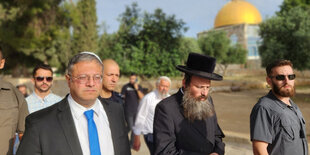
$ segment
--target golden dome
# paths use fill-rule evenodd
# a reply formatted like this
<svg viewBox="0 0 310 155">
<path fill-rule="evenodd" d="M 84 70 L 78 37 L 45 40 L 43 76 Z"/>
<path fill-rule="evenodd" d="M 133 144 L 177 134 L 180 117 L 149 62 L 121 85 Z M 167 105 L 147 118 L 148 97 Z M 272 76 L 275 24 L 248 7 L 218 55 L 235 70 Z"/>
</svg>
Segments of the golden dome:
<svg viewBox="0 0 310 155">
<path fill-rule="evenodd" d="M 259 12 L 256 8 L 256 7 L 251 4 L 250 3 L 243 0 L 232 0 L 223 7 L 218 13 L 215 20 L 214 26 L 215 28 L 223 26 L 241 24 L 258 24 L 263 21 Z"/>
</svg>

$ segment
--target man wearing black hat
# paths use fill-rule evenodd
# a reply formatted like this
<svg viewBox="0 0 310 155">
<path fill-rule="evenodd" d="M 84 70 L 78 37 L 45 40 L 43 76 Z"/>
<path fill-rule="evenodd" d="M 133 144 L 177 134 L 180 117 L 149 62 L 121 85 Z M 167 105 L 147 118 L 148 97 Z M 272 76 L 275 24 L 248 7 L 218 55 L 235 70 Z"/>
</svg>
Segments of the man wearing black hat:
<svg viewBox="0 0 310 155">
<path fill-rule="evenodd" d="M 216 64 L 216 60 L 215 58 L 195 53 L 190 53 L 187 62 L 186 66 L 176 66 L 177 69 L 185 73 L 182 83 L 182 88 L 175 94 L 161 101 L 156 107 L 154 121 L 155 155 L 163 154 L 164 155 L 170 154 L 189 155 L 223 155 L 225 145 L 222 141 L 224 135 L 218 124 L 216 115 L 212 100 L 212 99 L 208 93 L 211 85 L 211 80 L 217 80 L 219 81 L 223 79 L 220 75 L 213 73 Z"/>
</svg>

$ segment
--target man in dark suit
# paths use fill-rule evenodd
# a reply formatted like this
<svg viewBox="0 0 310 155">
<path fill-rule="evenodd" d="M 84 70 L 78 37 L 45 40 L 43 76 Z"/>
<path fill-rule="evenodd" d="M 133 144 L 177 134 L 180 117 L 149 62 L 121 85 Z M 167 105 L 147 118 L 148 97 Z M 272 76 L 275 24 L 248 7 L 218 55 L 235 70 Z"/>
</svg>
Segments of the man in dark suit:
<svg viewBox="0 0 310 155">
<path fill-rule="evenodd" d="M 155 112 L 154 125 L 155 155 L 223 155 L 225 145 L 222 141 L 224 135 L 218 124 L 216 115 L 212 99 L 208 93 L 211 85 L 211 80 L 222 80 L 222 76 L 213 73 L 216 62 L 215 58 L 190 52 L 186 66 L 177 66 L 177 69 L 185 73 L 182 83 L 183 87 L 175 94 L 161 101 L 156 107 Z"/>
<path fill-rule="evenodd" d="M 16 155 L 90 155 L 98 155 L 102 154 L 113 155 L 131 155 L 130 151 L 127 133 L 123 111 L 121 105 L 116 103 L 102 100 L 97 98 L 102 90 L 102 82 L 103 66 L 101 61 L 96 54 L 88 52 L 83 52 L 74 56 L 70 61 L 68 65 L 68 73 L 66 76 L 70 92 L 63 100 L 52 106 L 33 113 L 26 118 L 26 130 Z"/>
</svg>

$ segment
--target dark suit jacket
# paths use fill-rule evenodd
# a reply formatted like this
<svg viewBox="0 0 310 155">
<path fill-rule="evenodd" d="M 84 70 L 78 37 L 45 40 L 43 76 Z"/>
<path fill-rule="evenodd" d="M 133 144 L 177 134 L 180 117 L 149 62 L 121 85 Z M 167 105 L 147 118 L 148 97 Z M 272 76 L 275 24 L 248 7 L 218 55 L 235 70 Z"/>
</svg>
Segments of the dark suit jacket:
<svg viewBox="0 0 310 155">
<path fill-rule="evenodd" d="M 17 155 L 42 155 L 40 154 L 49 155 L 82 155 L 82 151 L 77 134 L 74 122 L 67 98 L 66 96 L 63 100 L 49 107 L 36 112 L 29 115 L 26 119 L 26 128 L 25 132 L 18 149 Z M 100 99 L 101 103 L 102 103 L 108 117 L 111 131 L 115 154 L 116 155 L 131 155 L 128 138 L 124 117 L 124 113 L 121 105 L 116 103 Z M 103 155 L 105 150 L 102 150 Z"/>
<path fill-rule="evenodd" d="M 183 95 L 181 91 L 178 91 L 177 93 L 163 100 L 157 105 L 155 110 L 154 125 L 155 154 L 156 155 L 197 155 L 206 155 L 211 153 L 216 152 L 222 155 L 224 154 L 224 148 L 225 144 L 221 141 L 224 135 L 219 126 L 215 115 L 205 120 L 191 122 L 183 116 L 183 109 L 181 105 Z M 207 99 L 212 103 L 211 96 Z"/>
</svg>

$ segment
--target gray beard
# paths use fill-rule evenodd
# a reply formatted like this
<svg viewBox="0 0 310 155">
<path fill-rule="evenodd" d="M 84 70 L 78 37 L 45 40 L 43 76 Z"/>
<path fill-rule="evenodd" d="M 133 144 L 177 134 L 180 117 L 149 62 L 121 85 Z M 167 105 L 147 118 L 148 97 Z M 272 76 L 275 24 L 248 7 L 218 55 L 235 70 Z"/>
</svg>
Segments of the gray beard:
<svg viewBox="0 0 310 155">
<path fill-rule="evenodd" d="M 203 120 L 207 118 L 212 117 L 215 113 L 214 107 L 213 106 L 207 99 L 203 101 L 200 101 L 196 98 L 192 97 L 189 91 L 185 90 L 184 93 L 182 105 L 183 105 L 184 114 L 185 118 L 189 119 L 190 121 L 199 120 Z"/>
<path fill-rule="evenodd" d="M 158 96 L 159 94 L 160 99 L 166 99 L 164 98 L 168 97 L 168 93 L 163 93 L 158 91 Z"/>
</svg>

